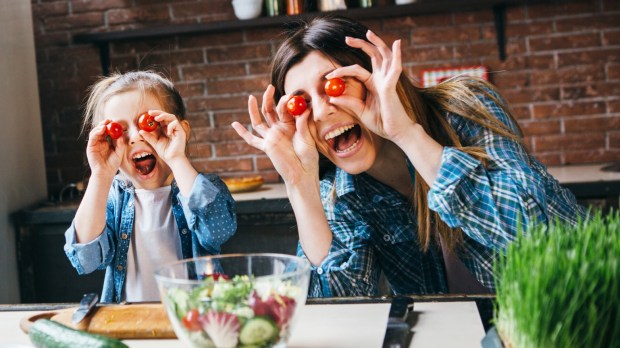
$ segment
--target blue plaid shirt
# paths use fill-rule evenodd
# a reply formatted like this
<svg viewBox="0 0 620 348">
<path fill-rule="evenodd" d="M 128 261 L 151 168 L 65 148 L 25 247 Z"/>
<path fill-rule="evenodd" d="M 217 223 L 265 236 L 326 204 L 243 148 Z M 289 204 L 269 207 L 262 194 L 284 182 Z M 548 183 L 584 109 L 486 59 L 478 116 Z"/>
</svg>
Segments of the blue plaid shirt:
<svg viewBox="0 0 620 348">
<path fill-rule="evenodd" d="M 516 238 L 518 226 L 534 222 L 547 223 L 558 218 L 562 221 L 574 222 L 588 213 L 584 207 L 578 205 L 572 193 L 565 189 L 549 174 L 544 166 L 527 153 L 522 145 L 464 118 L 448 113 L 447 119 L 460 138 L 464 146 L 483 146 L 490 157 L 486 167 L 477 159 L 452 147 L 444 147 L 439 174 L 428 194 L 429 208 L 438 213 L 442 220 L 452 228 L 460 228 L 464 234 L 464 243 L 456 253 L 465 266 L 484 287 L 494 292 L 493 263 L 496 255 L 504 250 L 507 244 Z M 379 295 L 379 275 L 383 272 L 394 294 L 415 294 L 446 293 L 448 289 L 442 253 L 438 245 L 432 241 L 427 252 L 422 252 L 418 241 L 415 209 L 405 196 L 365 174 L 351 175 L 336 167 L 321 179 L 321 194 L 326 215 L 333 234 L 333 241 L 328 255 L 321 265 L 312 268 L 309 296 L 315 297 Z M 496 103 L 486 97 L 479 97 L 492 114 L 516 132 L 516 126 Z M 299 245 L 298 255 L 305 256 Z"/>
</svg>

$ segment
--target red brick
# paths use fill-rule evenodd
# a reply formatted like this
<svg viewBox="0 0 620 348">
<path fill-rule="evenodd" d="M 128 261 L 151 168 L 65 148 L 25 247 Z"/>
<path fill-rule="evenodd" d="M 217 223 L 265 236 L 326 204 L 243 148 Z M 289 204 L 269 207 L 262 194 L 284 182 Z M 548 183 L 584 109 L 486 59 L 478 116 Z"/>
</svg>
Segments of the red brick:
<svg viewBox="0 0 620 348">
<path fill-rule="evenodd" d="M 69 7 L 67 2 L 55 1 L 56 2 L 44 3 L 33 3 L 32 5 L 33 17 L 39 19 L 44 19 L 48 17 L 55 16 L 67 16 L 69 13 Z"/>
<path fill-rule="evenodd" d="M 166 37 L 164 38 L 151 38 L 147 39 L 131 40 L 112 42 L 110 45 L 110 52 L 114 55 L 118 55 L 142 53 L 161 52 L 165 52 L 176 51 L 177 48 L 176 37 Z"/>
<path fill-rule="evenodd" d="M 532 85 L 537 86 L 562 83 L 582 83 L 591 81 L 604 80 L 605 75 L 603 66 L 587 65 L 585 66 L 577 66 L 561 67 L 555 71 L 533 71 L 531 75 L 531 81 Z"/>
<path fill-rule="evenodd" d="M 59 31 L 61 30 L 86 29 L 101 26 L 104 24 L 103 14 L 98 12 L 90 12 L 90 13 L 67 15 L 69 16 L 43 18 L 43 22 L 47 32 Z"/>
<path fill-rule="evenodd" d="M 236 63 L 228 64 L 224 63 L 222 64 L 210 64 L 202 66 L 188 67 L 184 67 L 181 69 L 184 81 L 203 81 L 209 79 L 246 75 L 245 63 Z"/>
<path fill-rule="evenodd" d="M 604 131 L 614 129 L 620 130 L 620 117 L 609 116 L 611 117 L 592 117 L 582 118 L 564 119 L 564 128 L 566 133 L 578 133 L 592 131 Z"/>
<path fill-rule="evenodd" d="M 106 15 L 108 23 L 112 25 L 127 23 L 137 24 L 142 23 L 151 23 L 170 19 L 169 9 L 168 6 L 158 5 L 153 6 L 148 6 L 136 7 L 129 9 L 114 9 L 107 11 Z"/>
<path fill-rule="evenodd" d="M 172 50 L 165 53 L 148 53 L 140 57 L 140 65 L 143 67 L 148 67 L 156 65 L 165 66 L 181 66 L 193 64 L 194 65 L 204 63 L 204 53 L 200 50 L 195 50 L 191 51 L 187 50 Z"/>
<path fill-rule="evenodd" d="M 620 23 L 620 16 L 616 13 L 606 14 L 608 13 L 597 13 L 588 18 L 589 17 L 579 16 L 580 17 L 562 19 L 562 18 L 556 20 L 556 27 L 558 32 L 574 32 L 598 30 L 616 26 Z"/>
<path fill-rule="evenodd" d="M 69 32 L 56 32 L 58 33 L 43 34 L 39 34 L 35 35 L 35 46 L 39 49 L 46 47 L 65 46 L 70 43 L 70 36 Z"/>
<path fill-rule="evenodd" d="M 498 55 L 497 47 L 496 43 L 490 42 L 475 42 L 477 43 L 465 44 L 467 45 L 456 46 L 454 50 L 454 57 L 457 59 L 466 59 L 472 57 L 480 58 L 481 57 L 495 56 Z"/>
<path fill-rule="evenodd" d="M 72 12 L 75 13 L 97 11 L 102 11 L 111 9 L 132 7 L 132 0 L 107 0 L 103 1 L 83 0 L 71 0 Z"/>
<path fill-rule="evenodd" d="M 270 41 L 275 47 L 279 46 L 282 41 L 286 38 L 286 34 L 284 30 L 280 28 L 264 28 L 264 30 L 247 30 L 243 32 L 245 36 L 245 42 L 259 42 Z"/>
<path fill-rule="evenodd" d="M 181 95 L 186 99 L 190 97 L 203 96 L 205 95 L 205 87 L 204 83 L 200 82 L 176 82 L 175 85 Z"/>
<path fill-rule="evenodd" d="M 253 61 L 247 63 L 248 69 L 248 75 L 256 75 L 257 78 L 262 78 L 269 81 L 271 77 L 271 69 L 272 59 L 264 59 L 266 60 Z M 257 76 L 259 75 L 265 75 L 263 76 Z"/>
<path fill-rule="evenodd" d="M 608 113 L 620 113 L 620 100 L 610 100 L 607 107 L 608 109 Z"/>
<path fill-rule="evenodd" d="M 270 56 L 271 52 L 269 44 L 252 44 L 251 45 L 237 46 L 230 46 L 217 48 L 207 49 L 207 59 L 209 63 L 244 61 L 253 60 L 258 58 Z"/>
<path fill-rule="evenodd" d="M 226 141 L 239 138 L 239 136 L 236 132 L 232 127 L 228 126 L 229 127 L 217 128 L 198 128 L 198 127 L 193 130 L 194 135 L 197 140 L 210 143 L 214 143 Z"/>
<path fill-rule="evenodd" d="M 601 150 L 596 150 L 586 151 L 576 150 L 568 152 L 564 154 L 566 164 L 579 164 L 596 163 L 617 161 L 620 157 L 620 150 Z"/>
<path fill-rule="evenodd" d="M 543 104 L 537 104 L 533 106 L 533 116 L 536 118 L 552 118 L 568 116 L 577 116 L 588 115 L 603 114 L 605 110 L 605 103 L 601 102 L 582 102 L 568 103 Z"/>
<path fill-rule="evenodd" d="M 208 143 L 203 143 L 191 142 L 189 148 L 189 154 L 191 159 L 198 159 L 211 158 L 213 155 L 213 145 Z"/>
<path fill-rule="evenodd" d="M 189 100 L 187 105 L 188 109 L 192 111 L 208 110 L 212 111 L 230 109 L 243 109 L 247 108 L 247 96 L 232 96 L 228 97 L 224 96 L 211 96 L 213 97 L 201 98 L 197 98 Z"/>
<path fill-rule="evenodd" d="M 281 178 L 278 173 L 274 170 L 270 171 L 261 171 L 260 173 L 263 177 L 265 183 L 280 183 L 282 182 Z"/>
<path fill-rule="evenodd" d="M 554 135 L 537 136 L 533 139 L 534 141 L 535 150 L 540 152 L 549 151 L 590 150 L 604 148 L 605 146 L 605 134 L 601 132 L 595 132 L 583 133 L 578 134 Z"/>
<path fill-rule="evenodd" d="M 261 171 L 266 170 L 274 169 L 273 163 L 271 161 L 268 156 L 257 156 L 256 159 L 256 163 L 257 169 Z"/>
<path fill-rule="evenodd" d="M 265 79 L 257 79 L 253 77 L 243 77 L 245 78 L 226 79 L 212 80 L 207 82 L 207 86 L 209 94 L 213 95 L 237 93 L 261 93 L 268 84 L 270 82 Z"/>
<path fill-rule="evenodd" d="M 616 46 L 620 44 L 620 31 L 605 31 L 607 32 L 603 32 L 603 37 L 602 42 L 604 46 Z"/>
<path fill-rule="evenodd" d="M 556 134 L 561 133 L 561 124 L 559 120 L 553 120 L 549 121 L 540 121 L 518 122 L 521 127 L 524 135 L 533 136 L 552 134 Z"/>
<path fill-rule="evenodd" d="M 533 19 L 552 18 L 561 15 L 577 14 L 581 15 L 585 13 L 596 11 L 595 1 L 578 1 L 576 2 L 563 2 L 546 5 L 538 5 L 528 6 L 528 14 L 529 18 Z"/>
<path fill-rule="evenodd" d="M 222 143 L 224 144 L 214 144 L 216 158 L 217 157 L 219 158 L 224 157 L 233 157 L 244 156 L 252 154 L 259 154 L 263 152 L 249 145 L 239 137 L 238 137 L 241 141 Z"/>
<path fill-rule="evenodd" d="M 501 88 L 513 88 L 526 87 L 530 85 L 530 73 L 523 71 L 507 71 L 505 72 L 498 72 L 492 75 L 493 79 L 495 85 Z"/>
<path fill-rule="evenodd" d="M 184 35 L 179 37 L 179 47 L 182 48 L 213 47 L 239 44 L 243 42 L 243 31 L 233 31 L 229 32 L 210 34 L 200 34 Z"/>
<path fill-rule="evenodd" d="M 537 38 L 529 38 L 529 46 L 531 51 L 543 51 L 558 50 L 574 48 L 584 49 L 590 47 L 601 47 L 600 35 L 597 33 L 586 33 L 584 34 L 574 34 L 568 35 Z"/>
<path fill-rule="evenodd" d="M 440 28 L 434 27 L 432 28 L 421 28 L 414 31 L 412 39 L 412 43 L 415 45 L 422 45 L 433 44 L 433 45 L 450 43 L 461 42 L 474 42 L 481 39 L 480 29 L 477 27 L 456 27 Z"/>
<path fill-rule="evenodd" d="M 616 62 L 620 61 L 620 49 L 616 48 L 611 48 L 609 49 L 581 50 L 574 52 L 558 53 L 558 66 L 563 67 L 570 65 L 591 64 L 604 64 L 607 62 Z"/>
<path fill-rule="evenodd" d="M 403 61 L 422 62 L 436 61 L 445 60 L 449 60 L 454 58 L 454 54 L 453 49 L 451 45 L 441 45 L 443 46 L 419 47 L 412 49 L 403 48 L 402 53 L 402 57 Z"/>
<path fill-rule="evenodd" d="M 245 171 L 249 171 L 253 170 L 253 164 L 251 159 L 229 159 L 221 160 L 215 159 L 217 160 L 196 160 L 192 161 L 192 163 L 196 169 L 200 172 L 228 173 L 233 172 Z"/>
<path fill-rule="evenodd" d="M 608 138 L 609 148 L 612 149 L 616 150 L 620 150 L 620 131 L 614 131 L 608 133 Z"/>
<path fill-rule="evenodd" d="M 509 23 L 506 27 L 506 35 L 509 39 L 520 38 L 525 38 L 534 35 L 539 36 L 545 34 L 549 34 L 553 32 L 553 27 L 552 22 L 535 22 L 527 21 L 529 22 L 513 23 Z"/>
<path fill-rule="evenodd" d="M 215 127 L 230 127 L 231 123 L 235 121 L 239 122 L 249 128 L 250 122 L 250 118 L 247 110 L 242 112 L 223 112 L 217 113 L 214 117 Z"/>
<path fill-rule="evenodd" d="M 182 18 L 200 16 L 205 16 L 212 15 L 216 13 L 226 13 L 230 12 L 231 6 L 230 1 L 222 0 L 211 0 L 206 2 L 188 3 L 189 2 L 177 4 L 173 2 L 171 5 L 172 12 L 174 18 Z"/>
<path fill-rule="evenodd" d="M 579 99 L 586 99 L 609 96 L 620 95 L 620 84 L 613 82 L 604 82 L 594 81 L 596 82 L 578 86 L 563 86 L 561 90 L 562 100 L 575 101 Z"/>
</svg>

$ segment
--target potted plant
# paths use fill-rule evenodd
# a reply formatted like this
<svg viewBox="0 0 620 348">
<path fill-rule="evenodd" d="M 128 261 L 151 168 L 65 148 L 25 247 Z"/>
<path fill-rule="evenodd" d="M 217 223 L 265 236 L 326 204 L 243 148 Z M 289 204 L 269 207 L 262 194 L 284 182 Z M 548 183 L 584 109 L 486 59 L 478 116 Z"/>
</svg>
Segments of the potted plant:
<svg viewBox="0 0 620 348">
<path fill-rule="evenodd" d="M 507 247 L 505 258 L 496 264 L 496 308 L 494 318 L 495 329 L 504 347 L 611 347 L 620 345 L 620 213 L 614 212 L 604 215 L 599 211 L 574 226 L 558 223 L 536 227 L 518 236 L 517 240 Z M 484 347 L 493 341 L 488 334 L 483 343 Z"/>
</svg>

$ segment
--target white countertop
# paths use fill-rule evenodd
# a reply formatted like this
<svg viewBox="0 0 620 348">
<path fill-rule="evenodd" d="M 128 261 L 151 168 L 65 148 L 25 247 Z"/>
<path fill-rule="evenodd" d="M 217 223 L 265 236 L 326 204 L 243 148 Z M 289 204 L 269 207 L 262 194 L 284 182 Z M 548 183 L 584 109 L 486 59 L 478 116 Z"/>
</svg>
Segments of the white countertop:
<svg viewBox="0 0 620 348">
<path fill-rule="evenodd" d="M 600 169 L 610 164 L 609 162 L 604 164 L 582 165 L 550 166 L 547 170 L 562 184 L 601 182 L 620 181 L 620 172 L 603 171 Z M 243 193 L 234 193 L 233 198 L 237 201 L 250 201 L 264 199 L 287 199 L 286 186 L 282 183 L 275 184 L 266 184 L 254 191 Z"/>
<path fill-rule="evenodd" d="M 605 164 L 589 165 L 581 165 L 559 166 L 548 167 L 548 171 L 562 184 L 575 183 L 588 183 L 595 182 L 620 181 L 620 172 L 602 171 L 602 168 L 610 164 L 609 162 Z"/>
<path fill-rule="evenodd" d="M 309 305 L 300 308 L 297 326 L 293 332 L 288 347 L 293 348 L 334 348 L 367 347 L 372 348 L 381 347 L 385 331 L 390 303 L 359 303 L 357 304 L 331 304 Z M 444 347 L 479 348 L 485 333 L 477 309 L 475 302 L 418 302 L 414 304 L 414 310 L 419 315 L 413 329 L 413 336 L 410 347 L 421 348 L 429 347 L 438 348 Z M 41 312 L 25 311 L 12 311 L 10 312 L 0 312 L 0 348 L 32 347 L 28 337 L 19 327 L 19 320 Z M 132 347 L 167 348 L 184 347 L 179 340 L 160 339 L 158 340 L 127 340 L 123 342 Z"/>
</svg>

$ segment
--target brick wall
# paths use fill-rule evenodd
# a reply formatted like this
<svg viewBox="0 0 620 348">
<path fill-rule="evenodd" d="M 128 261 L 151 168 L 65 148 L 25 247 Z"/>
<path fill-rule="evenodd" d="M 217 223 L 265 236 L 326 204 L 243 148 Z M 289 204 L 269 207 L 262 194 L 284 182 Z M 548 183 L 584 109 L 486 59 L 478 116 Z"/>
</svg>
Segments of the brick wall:
<svg viewBox="0 0 620 348">
<path fill-rule="evenodd" d="M 403 38 L 403 61 L 406 72 L 416 77 L 423 68 L 483 64 L 489 68 L 491 81 L 497 85 L 511 103 L 525 133 L 528 146 L 547 165 L 606 162 L 620 160 L 620 3 L 616 0 L 566 1 L 549 4 L 510 7 L 506 15 L 507 59 L 502 62 L 498 58 L 492 10 L 486 10 L 391 18 L 384 20 L 370 20 L 365 23 L 388 41 Z M 115 42 L 111 46 L 112 69 L 120 71 L 149 68 L 164 72 L 177 83 L 186 101 L 193 130 L 191 142 L 191 157 L 196 169 L 230 175 L 260 173 L 271 183 L 279 180 L 267 156 L 245 144 L 229 125 L 234 119 L 249 124 L 246 108 L 248 94 L 260 95 L 268 81 L 269 60 L 280 41 L 279 28 L 266 28 L 214 34 L 184 35 L 166 38 Z M 98 50 L 91 44 L 73 44 L 72 38 L 75 34 L 136 28 L 173 23 L 197 23 L 235 19 L 229 0 L 98 0 L 32 0 L 48 185 L 51 194 L 55 194 L 64 184 L 84 179 L 88 174 L 84 153 L 84 138 L 80 136 L 81 105 L 86 95 L 86 89 L 101 73 Z"/>
</svg>

